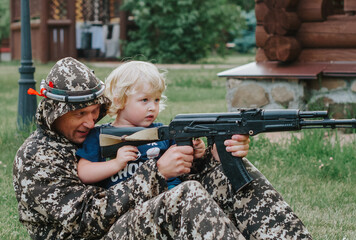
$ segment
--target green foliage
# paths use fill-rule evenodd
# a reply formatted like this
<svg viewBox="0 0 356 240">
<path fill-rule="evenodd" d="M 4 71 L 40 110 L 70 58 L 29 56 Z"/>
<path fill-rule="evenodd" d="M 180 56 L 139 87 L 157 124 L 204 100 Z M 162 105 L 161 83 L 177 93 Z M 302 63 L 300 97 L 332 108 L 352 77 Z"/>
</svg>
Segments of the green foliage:
<svg viewBox="0 0 356 240">
<path fill-rule="evenodd" d="M 356 193 L 354 189 L 356 182 L 356 166 L 355 155 L 356 135 L 337 135 L 335 130 L 317 129 L 319 130 L 303 130 L 302 134 L 296 133 L 290 139 L 277 142 L 271 142 L 270 139 L 262 135 L 251 138 L 250 150 L 248 158 L 268 179 L 281 194 L 286 201 L 303 221 L 312 235 L 314 239 L 322 240 L 329 239 L 356 239 L 356 220 L 354 216 Z M 342 140 L 346 138 L 351 138 L 346 142 Z"/>
<path fill-rule="evenodd" d="M 230 0 L 230 2 L 235 4 L 241 6 L 242 9 L 246 11 L 254 10 L 255 5 L 255 1 L 245 0 Z"/>
<path fill-rule="evenodd" d="M 174 1 L 160 0 L 126 0 L 123 9 L 131 12 L 137 27 L 129 32 L 129 40 L 125 43 L 124 50 L 125 57 L 143 58 L 160 62 L 194 62 L 207 56 L 210 51 L 214 50 L 221 54 L 225 52 L 225 45 L 228 33 L 239 27 L 243 20 L 240 17 L 240 9 L 237 5 L 230 3 L 226 0 L 178 0 Z"/>
<path fill-rule="evenodd" d="M 10 15 L 9 4 L 9 0 L 0 0 L 0 46 L 1 44 L 1 40 L 5 38 L 9 37 L 10 23 Z"/>
<path fill-rule="evenodd" d="M 235 36 L 236 38 L 231 41 L 234 45 L 233 49 L 234 48 L 237 51 L 241 53 L 245 53 L 252 52 L 256 47 L 255 33 L 256 25 L 255 11 L 253 10 L 252 10 L 248 12 L 242 10 L 242 15 L 245 19 L 245 26 L 237 31 L 237 33 L 232 33 L 231 36 Z"/>
<path fill-rule="evenodd" d="M 354 160 L 355 152 L 356 136 L 351 134 L 347 144 L 341 142 L 342 138 L 338 134 L 337 130 L 303 130 L 301 135 L 293 135 L 290 139 L 283 142 L 273 143 L 263 136 L 256 139 L 252 139 L 251 150 L 253 156 L 250 156 L 250 159 L 265 159 L 263 164 L 266 164 L 267 168 L 266 171 L 270 171 L 270 165 L 279 168 L 289 169 L 286 174 L 301 174 L 305 175 L 309 178 L 338 181 L 356 181 L 356 176 L 352 173 L 356 172 L 356 163 Z"/>
</svg>

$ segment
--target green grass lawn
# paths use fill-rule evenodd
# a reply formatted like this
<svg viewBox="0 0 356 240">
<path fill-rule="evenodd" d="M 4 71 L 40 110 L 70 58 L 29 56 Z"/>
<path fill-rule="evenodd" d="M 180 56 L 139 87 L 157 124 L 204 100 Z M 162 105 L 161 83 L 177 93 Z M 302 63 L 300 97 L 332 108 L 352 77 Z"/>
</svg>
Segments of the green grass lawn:
<svg viewBox="0 0 356 240">
<path fill-rule="evenodd" d="M 301 138 L 294 137 L 279 144 L 271 142 L 264 136 L 252 139 L 250 152 L 248 158 L 262 171 L 306 225 L 315 239 L 349 240 L 356 239 L 356 159 L 356 138 L 345 144 L 333 143 L 325 134 L 331 135 L 335 132 L 319 130 L 305 132 Z M 19 63 L 0 63 L 0 123 L 0 235 L 0 239 L 29 239 L 26 231 L 18 221 L 17 205 L 12 186 L 12 164 L 16 151 L 30 131 L 19 132 L 16 127 L 18 88 L 19 75 L 18 71 Z M 167 108 L 160 115 L 158 120 L 167 124 L 177 113 L 222 112 L 227 111 L 225 96 L 225 79 L 216 77 L 217 73 L 227 69 L 211 68 L 207 69 L 168 70 Z M 238 63 L 237 65 L 252 61 L 253 57 L 249 56 L 237 57 L 224 59 L 218 58 L 201 62 L 211 64 Z M 40 80 L 46 76 L 53 63 L 42 65 L 36 63 L 35 78 L 37 82 L 37 91 Z M 93 67 L 98 77 L 103 80 L 113 68 Z M 107 116 L 103 121 L 111 121 Z"/>
</svg>

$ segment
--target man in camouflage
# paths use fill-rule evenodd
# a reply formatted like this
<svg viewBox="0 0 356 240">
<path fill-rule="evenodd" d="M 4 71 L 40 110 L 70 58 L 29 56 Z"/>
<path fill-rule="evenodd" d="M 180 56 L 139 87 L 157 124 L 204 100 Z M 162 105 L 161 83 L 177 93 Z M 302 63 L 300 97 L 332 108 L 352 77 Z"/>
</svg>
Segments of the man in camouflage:
<svg viewBox="0 0 356 240">
<path fill-rule="evenodd" d="M 86 66 L 72 58 L 66 58 L 57 62 L 46 78 L 45 85 L 48 95 L 39 104 L 36 116 L 37 130 L 25 141 L 16 154 L 13 172 L 14 187 L 18 203 L 19 217 L 33 239 L 311 239 L 309 233 L 301 222 L 261 173 L 244 158 L 245 165 L 255 180 L 235 194 L 220 165 L 213 157 L 208 150 L 206 157 L 193 163 L 191 174 L 183 176 L 184 182 L 167 192 L 167 184 L 155 161 L 149 160 L 141 166 L 131 178 L 108 189 L 83 184 L 77 174 L 77 159 L 75 153 L 78 147 L 84 140 L 88 132 L 105 114 L 110 101 L 99 93 L 102 89 L 100 82 Z M 235 135 L 230 142 L 235 155 L 246 146 L 246 136 Z M 189 146 L 175 147 L 174 156 L 192 155 L 193 151 Z M 241 151 L 239 156 L 248 154 Z"/>
</svg>

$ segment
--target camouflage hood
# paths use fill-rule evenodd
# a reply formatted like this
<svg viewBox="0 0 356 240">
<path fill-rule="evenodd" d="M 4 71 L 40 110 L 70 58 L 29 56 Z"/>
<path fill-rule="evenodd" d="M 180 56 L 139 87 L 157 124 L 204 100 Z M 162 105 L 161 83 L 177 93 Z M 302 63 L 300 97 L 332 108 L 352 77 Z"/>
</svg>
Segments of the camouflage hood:
<svg viewBox="0 0 356 240">
<path fill-rule="evenodd" d="M 53 92 L 63 92 L 69 95 L 74 95 L 79 96 L 84 93 L 90 92 L 102 83 L 87 66 L 72 58 L 68 57 L 60 60 L 53 66 L 45 81 L 46 88 L 51 90 Z M 107 108 L 110 106 L 110 100 L 104 96 L 99 96 L 92 100 L 80 102 L 68 102 L 53 100 L 55 99 L 45 98 L 41 100 L 37 109 L 36 118 L 37 126 L 43 130 L 53 130 L 52 125 L 56 119 L 71 111 L 83 108 L 96 104 L 101 104 L 100 114 L 97 122 L 106 115 Z"/>
</svg>

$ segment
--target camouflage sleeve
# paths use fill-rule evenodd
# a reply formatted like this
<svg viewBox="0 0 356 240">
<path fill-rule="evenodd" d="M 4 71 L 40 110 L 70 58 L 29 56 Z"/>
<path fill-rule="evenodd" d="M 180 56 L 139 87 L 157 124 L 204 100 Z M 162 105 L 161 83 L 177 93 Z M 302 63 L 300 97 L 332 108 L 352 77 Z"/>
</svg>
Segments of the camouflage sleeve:
<svg viewBox="0 0 356 240">
<path fill-rule="evenodd" d="M 92 235 L 94 229 L 100 229 L 102 233 L 106 233 L 109 227 L 121 216 L 128 211 L 134 208 L 138 204 L 140 204 L 154 197 L 167 190 L 167 185 L 165 179 L 158 171 L 155 161 L 151 160 L 142 165 L 131 178 L 114 186 L 107 190 L 100 189 L 97 193 L 98 188 L 92 186 L 88 187 L 86 186 L 85 190 L 80 197 L 80 202 L 84 200 L 81 207 L 85 207 L 85 211 L 78 222 L 85 223 L 78 232 L 86 233 L 84 236 Z"/>
<path fill-rule="evenodd" d="M 14 186 L 19 205 L 19 213 L 20 219 L 28 229 L 30 234 L 36 238 L 66 238 L 96 238 L 105 234 L 113 223 L 127 211 L 137 204 L 159 194 L 167 189 L 166 181 L 159 172 L 154 161 L 149 161 L 142 165 L 130 179 L 109 189 L 86 185 L 81 182 L 77 175 L 76 160 L 74 156 L 74 152 L 58 154 L 58 152 L 51 152 L 47 149 L 30 149 L 31 143 L 25 149 L 20 149 L 15 159 L 14 170 Z M 57 156 L 51 158 L 46 156 Z"/>
</svg>

